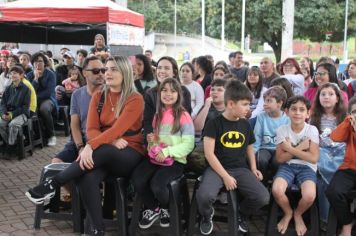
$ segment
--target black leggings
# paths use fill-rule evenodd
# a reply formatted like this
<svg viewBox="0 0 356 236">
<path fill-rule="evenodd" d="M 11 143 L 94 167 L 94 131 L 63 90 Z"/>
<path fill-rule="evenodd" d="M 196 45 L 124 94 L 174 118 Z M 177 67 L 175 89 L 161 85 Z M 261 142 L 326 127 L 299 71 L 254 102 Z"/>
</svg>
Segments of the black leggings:
<svg viewBox="0 0 356 236">
<path fill-rule="evenodd" d="M 135 150 L 129 147 L 121 150 L 112 145 L 106 144 L 102 145 L 93 152 L 93 156 L 94 168 L 91 170 L 82 170 L 80 167 L 78 162 L 74 162 L 66 169 L 55 176 L 54 179 L 58 184 L 62 185 L 75 178 L 79 178 L 79 184 L 82 200 L 93 225 L 94 229 L 104 230 L 104 226 L 102 214 L 102 204 L 101 206 L 102 198 L 100 192 L 99 184 L 101 183 L 106 176 L 111 175 L 122 177 L 129 177 L 134 169 L 142 159 L 143 156 Z"/>
<path fill-rule="evenodd" d="M 183 164 L 176 162 L 171 166 L 163 166 L 157 165 L 150 163 L 149 158 L 147 158 L 141 162 L 135 170 L 132 175 L 132 181 L 136 192 L 142 196 L 145 207 L 150 209 L 154 209 L 160 205 L 163 208 L 167 209 L 169 204 L 169 193 L 168 184 L 175 179 L 179 177 L 183 174 L 184 166 Z"/>
</svg>

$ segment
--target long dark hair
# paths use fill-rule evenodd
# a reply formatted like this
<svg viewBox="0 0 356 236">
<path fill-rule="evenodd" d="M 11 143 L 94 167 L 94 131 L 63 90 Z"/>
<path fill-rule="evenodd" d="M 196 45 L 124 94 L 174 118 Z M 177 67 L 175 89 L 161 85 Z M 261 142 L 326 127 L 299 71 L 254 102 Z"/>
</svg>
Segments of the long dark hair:
<svg viewBox="0 0 356 236">
<path fill-rule="evenodd" d="M 259 78 L 258 83 L 257 83 L 255 91 L 252 91 L 252 87 L 248 80 L 248 78 L 247 79 L 245 83 L 246 83 L 246 85 L 253 94 L 256 99 L 259 99 L 261 95 L 261 93 L 263 86 L 263 76 L 261 70 L 256 66 L 252 66 L 254 67 L 249 68 L 247 74 L 248 77 L 250 74 L 257 74 Z"/>
<path fill-rule="evenodd" d="M 310 124 L 316 126 L 320 134 L 321 132 L 321 118 L 322 116 L 325 112 L 320 102 L 320 94 L 323 89 L 328 88 L 332 88 L 338 98 L 338 102 L 335 105 L 333 110 L 334 116 L 335 116 L 337 121 L 337 125 L 339 124 L 345 119 L 346 115 L 346 109 L 341 92 L 337 84 L 331 83 L 326 83 L 319 88 L 317 93 L 316 95 L 316 99 L 314 100 L 313 109 L 311 116 Z"/>
<path fill-rule="evenodd" d="M 174 90 L 178 92 L 177 100 L 174 104 L 172 108 L 174 120 L 173 122 L 173 126 L 171 132 L 172 135 L 180 130 L 180 119 L 182 114 L 185 110 L 182 105 L 182 101 L 183 99 L 181 86 L 177 80 L 173 78 L 167 78 L 160 84 L 158 89 L 157 104 L 157 108 L 155 117 L 154 122 L 155 134 L 158 135 L 159 133 L 160 125 L 162 120 L 165 107 L 161 100 L 161 93 L 163 89 L 167 84 Z"/>
<path fill-rule="evenodd" d="M 294 95 L 294 93 L 292 87 L 290 83 L 287 79 L 282 77 L 278 77 L 278 78 L 273 79 L 270 84 L 270 87 L 275 86 L 279 86 L 283 88 L 286 92 L 287 96 L 287 100 L 291 97 L 295 96 Z M 284 109 L 286 105 L 286 102 L 282 108 Z"/>
<path fill-rule="evenodd" d="M 144 67 L 143 74 L 141 79 L 146 81 L 148 82 L 154 80 L 154 76 L 152 70 L 151 65 L 146 56 L 142 54 L 139 54 L 135 55 L 136 60 L 139 60 L 143 62 Z"/>
<path fill-rule="evenodd" d="M 179 72 L 177 63 L 175 59 L 169 56 L 165 56 L 161 57 L 157 62 L 157 66 L 158 65 L 160 61 L 164 60 L 168 60 L 172 65 L 172 67 L 175 80 L 176 78 L 180 83 Z M 160 82 L 158 81 L 157 81 L 158 83 Z"/>
<path fill-rule="evenodd" d="M 329 81 L 330 83 L 334 83 L 338 85 L 340 89 L 341 87 L 342 89 L 342 84 L 340 82 L 337 78 L 336 68 L 333 64 L 328 63 L 324 63 L 317 65 L 316 70 L 316 72 L 318 68 L 321 67 L 328 71 Z M 318 87 L 318 86 L 316 82 L 314 77 L 313 80 L 311 84 L 310 83 L 310 88 L 313 88 Z"/>
</svg>

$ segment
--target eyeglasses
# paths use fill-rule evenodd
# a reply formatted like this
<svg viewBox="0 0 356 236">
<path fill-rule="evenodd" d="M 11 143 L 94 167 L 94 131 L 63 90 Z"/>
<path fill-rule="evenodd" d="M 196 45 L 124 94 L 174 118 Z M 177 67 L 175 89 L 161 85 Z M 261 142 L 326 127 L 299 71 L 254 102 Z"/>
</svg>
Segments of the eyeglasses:
<svg viewBox="0 0 356 236">
<path fill-rule="evenodd" d="M 86 69 L 86 71 L 90 71 L 95 75 L 99 74 L 100 72 L 104 74 L 107 70 L 106 68 L 95 68 L 91 69 Z"/>
<path fill-rule="evenodd" d="M 40 60 L 36 61 L 33 62 L 39 64 L 41 63 L 44 63 L 44 61 Z"/>
<path fill-rule="evenodd" d="M 352 111 L 349 113 L 352 115 L 356 115 L 356 109 Z"/>
<path fill-rule="evenodd" d="M 314 75 L 315 77 L 320 76 L 325 76 L 325 75 L 330 73 L 326 72 L 315 72 Z"/>
</svg>

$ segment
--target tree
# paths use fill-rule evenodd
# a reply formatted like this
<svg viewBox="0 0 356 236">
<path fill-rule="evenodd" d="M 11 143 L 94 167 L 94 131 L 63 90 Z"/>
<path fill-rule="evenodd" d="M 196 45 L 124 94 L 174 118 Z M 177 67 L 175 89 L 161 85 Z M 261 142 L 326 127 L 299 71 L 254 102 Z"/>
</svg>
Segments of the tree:
<svg viewBox="0 0 356 236">
<path fill-rule="evenodd" d="M 296 0 L 295 13 L 295 18 L 294 37 L 314 41 L 321 42 L 326 40 L 326 33 L 333 32 L 330 41 L 339 41 L 343 40 L 344 22 L 345 0 Z M 255 0 L 253 1 L 246 1 L 246 22 L 245 33 L 250 35 L 253 40 L 262 43 L 267 42 L 273 49 L 277 62 L 280 62 L 281 52 L 281 38 L 283 26 L 282 19 L 282 0 Z M 174 4 L 173 0 L 128 0 L 129 9 L 145 14 L 145 25 L 146 31 L 158 31 L 173 32 L 174 26 Z M 177 0 L 177 10 L 178 32 L 186 32 L 192 34 L 200 34 L 201 30 L 201 0 Z M 225 35 L 227 39 L 239 42 L 241 35 L 241 10 L 242 0 L 225 0 Z M 221 30 L 221 0 L 206 0 L 206 34 L 212 37 L 220 38 Z M 356 34 L 356 1 L 349 0 L 349 14 L 348 35 Z"/>
</svg>

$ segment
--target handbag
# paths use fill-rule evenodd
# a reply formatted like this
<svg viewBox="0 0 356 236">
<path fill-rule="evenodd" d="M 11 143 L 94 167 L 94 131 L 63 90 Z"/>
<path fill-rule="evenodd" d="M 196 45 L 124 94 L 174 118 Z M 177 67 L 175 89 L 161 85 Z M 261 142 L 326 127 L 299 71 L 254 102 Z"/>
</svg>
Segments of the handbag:
<svg viewBox="0 0 356 236">
<path fill-rule="evenodd" d="M 160 143 L 156 145 L 153 145 L 150 149 L 148 153 L 149 159 L 150 157 L 150 162 L 153 164 L 165 166 L 170 166 L 174 163 L 174 159 L 170 156 L 166 157 L 164 161 L 162 162 L 158 162 L 156 159 L 156 157 L 161 150 L 167 146 L 163 143 Z"/>
</svg>

